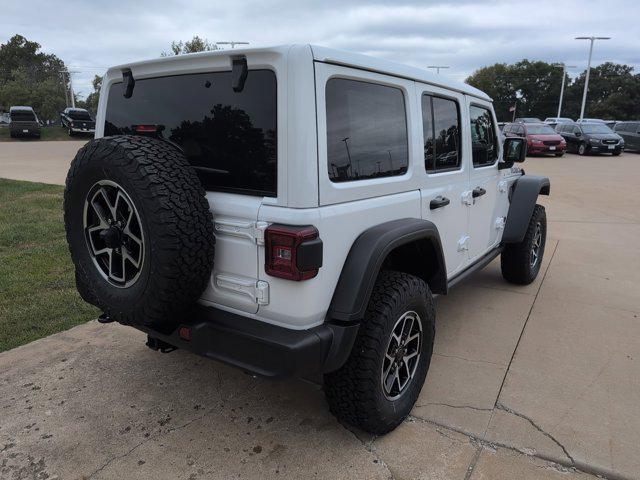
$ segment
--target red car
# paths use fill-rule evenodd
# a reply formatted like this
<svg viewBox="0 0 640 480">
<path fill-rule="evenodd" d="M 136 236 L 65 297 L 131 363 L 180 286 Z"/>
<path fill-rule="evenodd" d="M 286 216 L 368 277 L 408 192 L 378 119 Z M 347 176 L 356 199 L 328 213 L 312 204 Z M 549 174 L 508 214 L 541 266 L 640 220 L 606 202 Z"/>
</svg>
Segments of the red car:
<svg viewBox="0 0 640 480">
<path fill-rule="evenodd" d="M 519 137 L 526 138 L 527 142 L 527 150 L 528 154 L 553 154 L 559 157 L 564 155 L 566 148 L 566 142 L 563 137 L 556 132 L 553 128 L 546 124 L 540 123 L 513 123 L 504 127 L 503 134 L 508 137 Z"/>
</svg>

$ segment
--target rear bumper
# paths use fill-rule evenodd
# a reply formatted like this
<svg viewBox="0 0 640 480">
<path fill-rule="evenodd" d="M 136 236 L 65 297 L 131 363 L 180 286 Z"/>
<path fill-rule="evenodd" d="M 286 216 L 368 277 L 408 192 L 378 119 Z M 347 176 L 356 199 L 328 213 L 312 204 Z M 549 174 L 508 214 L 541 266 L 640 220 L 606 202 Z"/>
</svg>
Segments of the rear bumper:
<svg viewBox="0 0 640 480">
<path fill-rule="evenodd" d="M 223 362 L 252 373 L 271 378 L 302 377 L 331 371 L 337 369 L 346 361 L 353 345 L 358 329 L 358 325 L 336 325 L 328 323 L 306 330 L 293 330 L 277 326 L 214 308 L 198 305 L 190 316 L 182 322 L 172 332 L 162 332 L 142 326 L 134 327 L 153 337 L 179 348 L 216 360 Z M 181 339 L 180 330 L 183 326 L 190 329 L 190 340 Z"/>
</svg>

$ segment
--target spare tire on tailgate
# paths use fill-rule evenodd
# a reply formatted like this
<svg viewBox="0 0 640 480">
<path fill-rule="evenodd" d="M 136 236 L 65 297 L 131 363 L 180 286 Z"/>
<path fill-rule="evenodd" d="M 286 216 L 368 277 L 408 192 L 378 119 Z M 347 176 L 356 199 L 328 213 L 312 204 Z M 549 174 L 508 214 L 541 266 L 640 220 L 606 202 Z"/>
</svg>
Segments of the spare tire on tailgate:
<svg viewBox="0 0 640 480">
<path fill-rule="evenodd" d="M 75 269 L 77 288 L 84 300 L 97 306 L 114 320 L 124 323 L 165 329 L 180 319 L 185 310 L 198 299 L 208 282 L 213 265 L 214 249 L 213 219 L 204 190 L 194 170 L 178 148 L 162 140 L 137 136 L 115 136 L 93 140 L 79 150 L 71 165 L 66 181 L 64 200 L 64 215 L 67 239 Z"/>
</svg>

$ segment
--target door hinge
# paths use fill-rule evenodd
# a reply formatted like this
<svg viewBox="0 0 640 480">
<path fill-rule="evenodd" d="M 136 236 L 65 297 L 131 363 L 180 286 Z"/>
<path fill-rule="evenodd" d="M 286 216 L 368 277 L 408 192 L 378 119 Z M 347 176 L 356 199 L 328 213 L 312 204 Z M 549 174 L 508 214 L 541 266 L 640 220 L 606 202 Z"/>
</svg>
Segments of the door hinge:
<svg viewBox="0 0 640 480">
<path fill-rule="evenodd" d="M 225 290 L 233 291 L 235 293 L 246 296 L 250 298 L 259 305 L 269 305 L 269 285 L 267 281 L 258 280 L 242 277 L 236 277 L 231 275 L 219 274 L 215 276 L 215 283 L 218 288 Z"/>
<path fill-rule="evenodd" d="M 458 244 L 457 251 L 459 252 L 468 251 L 469 249 L 469 242 L 470 238 L 468 235 L 464 235 L 459 239 Z"/>
<path fill-rule="evenodd" d="M 506 222 L 506 217 L 498 217 L 495 222 L 495 227 L 497 230 L 501 230 L 505 228 Z"/>
<path fill-rule="evenodd" d="M 473 191 L 469 190 L 468 191 L 464 191 L 461 195 L 461 199 L 462 203 L 468 206 L 470 206 L 474 205 Z"/>
<path fill-rule="evenodd" d="M 255 222 L 236 220 L 217 219 L 214 224 L 214 229 L 217 234 L 222 234 L 239 237 L 248 238 L 258 245 L 263 245 L 265 231 L 269 224 L 263 221 Z"/>
<path fill-rule="evenodd" d="M 498 183 L 498 189 L 500 193 L 506 193 L 507 191 L 508 186 L 508 182 L 503 180 Z"/>
</svg>

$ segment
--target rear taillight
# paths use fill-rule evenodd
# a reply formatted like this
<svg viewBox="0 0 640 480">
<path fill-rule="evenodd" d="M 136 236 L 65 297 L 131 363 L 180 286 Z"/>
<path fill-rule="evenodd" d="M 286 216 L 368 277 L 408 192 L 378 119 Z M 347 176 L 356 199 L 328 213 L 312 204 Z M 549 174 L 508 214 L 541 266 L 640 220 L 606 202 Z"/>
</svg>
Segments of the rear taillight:
<svg viewBox="0 0 640 480">
<path fill-rule="evenodd" d="M 299 281 L 314 278 L 317 274 L 319 269 L 322 265 L 322 242 L 317 229 L 313 226 L 292 226 L 277 224 L 272 224 L 265 230 L 265 270 L 267 274 L 276 277 Z"/>
</svg>

